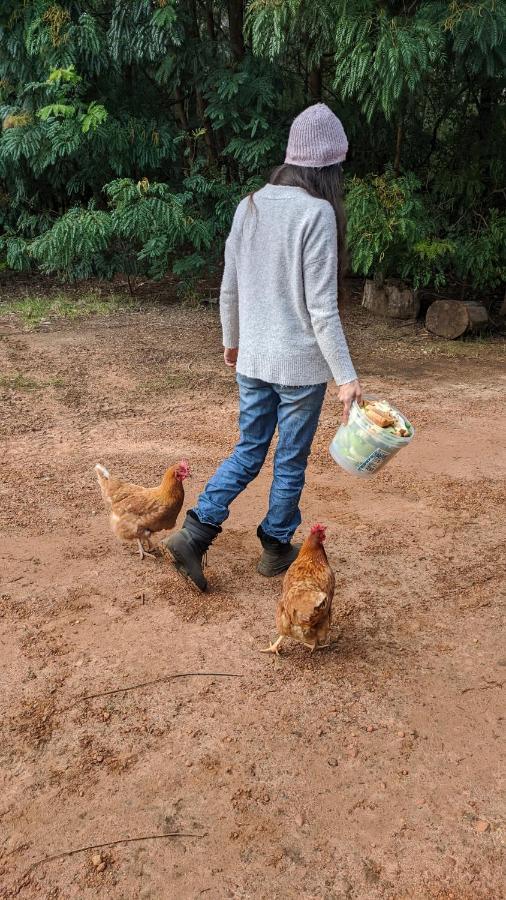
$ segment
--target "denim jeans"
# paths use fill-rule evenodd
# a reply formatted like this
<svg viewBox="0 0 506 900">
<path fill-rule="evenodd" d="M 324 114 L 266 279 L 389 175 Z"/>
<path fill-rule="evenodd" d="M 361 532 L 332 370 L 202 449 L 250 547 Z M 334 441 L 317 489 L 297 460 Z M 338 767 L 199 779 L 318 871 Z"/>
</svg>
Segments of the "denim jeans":
<svg viewBox="0 0 506 900">
<path fill-rule="evenodd" d="M 317 426 L 326 389 L 326 384 L 296 387 L 271 384 L 237 374 L 240 399 L 240 439 L 232 453 L 219 467 L 200 496 L 194 511 L 201 522 L 220 526 L 228 517 L 230 504 L 258 474 L 265 460 L 274 432 L 278 427 L 278 442 L 274 458 L 274 475 L 270 492 L 268 512 L 261 524 L 264 533 L 283 542 L 288 542 L 301 522 L 299 503 L 304 484 L 306 465 Z"/>
</svg>

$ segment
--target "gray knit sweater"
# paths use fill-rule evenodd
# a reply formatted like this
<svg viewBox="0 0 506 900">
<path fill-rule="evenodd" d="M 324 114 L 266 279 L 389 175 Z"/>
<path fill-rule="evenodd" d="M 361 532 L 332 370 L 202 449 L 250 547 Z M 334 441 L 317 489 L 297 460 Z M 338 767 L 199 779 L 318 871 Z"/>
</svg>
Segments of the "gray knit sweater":
<svg viewBox="0 0 506 900">
<path fill-rule="evenodd" d="M 225 250 L 225 266 L 220 295 L 220 307 L 224 347 L 239 348 L 237 373 L 268 382 L 292 386 L 319 384 L 334 379 L 340 385 L 356 378 L 341 324 L 337 304 L 337 237 L 334 211 L 327 201 L 311 197 L 305 190 L 296 187 L 267 185 L 254 194 L 254 208 L 246 197 L 237 208 Z"/>
</svg>

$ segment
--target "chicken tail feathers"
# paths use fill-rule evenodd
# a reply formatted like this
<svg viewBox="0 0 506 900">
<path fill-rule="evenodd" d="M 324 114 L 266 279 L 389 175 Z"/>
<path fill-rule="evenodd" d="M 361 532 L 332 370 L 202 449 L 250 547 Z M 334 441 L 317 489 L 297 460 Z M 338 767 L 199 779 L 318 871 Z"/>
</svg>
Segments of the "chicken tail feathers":
<svg viewBox="0 0 506 900">
<path fill-rule="evenodd" d="M 108 480 L 110 478 L 110 474 L 108 470 L 102 465 L 97 463 L 95 466 L 95 471 L 97 472 L 97 476 L 100 482 L 100 477 L 102 476 L 104 478 Z"/>
</svg>

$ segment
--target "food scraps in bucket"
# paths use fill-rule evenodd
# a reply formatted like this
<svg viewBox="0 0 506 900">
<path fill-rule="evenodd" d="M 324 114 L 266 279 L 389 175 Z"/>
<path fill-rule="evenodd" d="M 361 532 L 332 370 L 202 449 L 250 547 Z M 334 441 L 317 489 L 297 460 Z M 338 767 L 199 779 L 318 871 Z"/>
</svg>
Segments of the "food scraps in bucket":
<svg viewBox="0 0 506 900">
<path fill-rule="evenodd" d="M 362 405 L 362 410 L 370 421 L 379 427 L 385 429 L 386 431 L 399 437 L 409 437 L 411 434 L 411 430 L 408 424 L 396 409 L 391 407 L 387 401 L 381 400 L 366 400 Z"/>
</svg>

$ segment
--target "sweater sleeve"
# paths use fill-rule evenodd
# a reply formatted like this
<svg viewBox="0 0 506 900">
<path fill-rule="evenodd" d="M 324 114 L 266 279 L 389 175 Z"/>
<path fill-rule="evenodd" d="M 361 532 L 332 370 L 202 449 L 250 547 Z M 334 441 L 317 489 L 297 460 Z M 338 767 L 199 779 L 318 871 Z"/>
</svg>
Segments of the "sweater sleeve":
<svg viewBox="0 0 506 900">
<path fill-rule="evenodd" d="M 330 204 L 324 203 L 321 207 L 308 234 L 303 251 L 303 269 L 306 304 L 318 344 L 337 384 L 341 385 L 355 380 L 357 376 L 353 366 L 340 319 L 337 302 L 337 230 L 334 212 Z"/>
<path fill-rule="evenodd" d="M 236 261 L 234 225 L 225 244 L 225 263 L 220 292 L 220 314 L 223 338 L 223 346 L 227 348 L 239 348 L 239 305 Z"/>
</svg>

